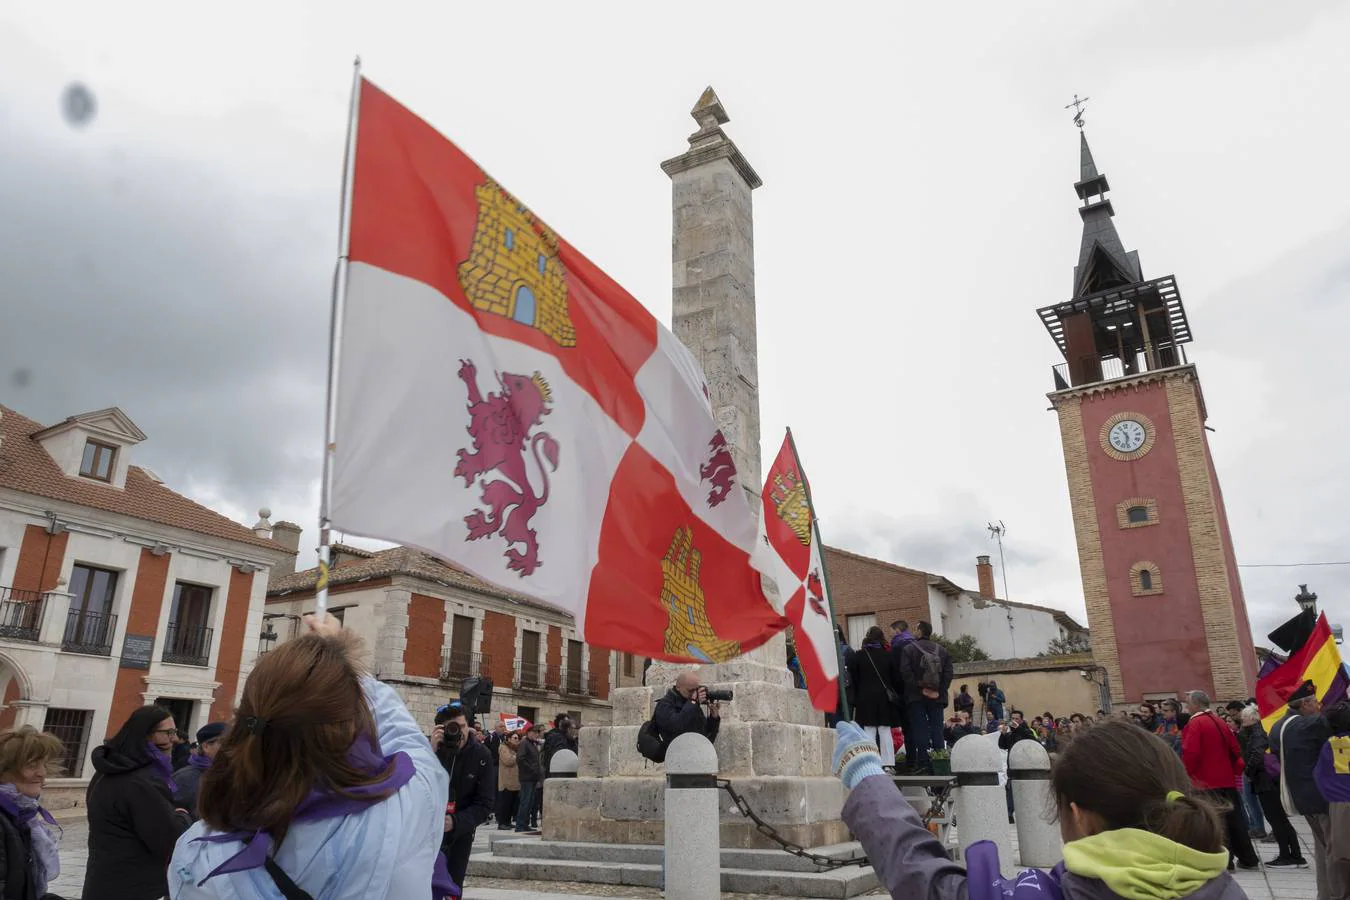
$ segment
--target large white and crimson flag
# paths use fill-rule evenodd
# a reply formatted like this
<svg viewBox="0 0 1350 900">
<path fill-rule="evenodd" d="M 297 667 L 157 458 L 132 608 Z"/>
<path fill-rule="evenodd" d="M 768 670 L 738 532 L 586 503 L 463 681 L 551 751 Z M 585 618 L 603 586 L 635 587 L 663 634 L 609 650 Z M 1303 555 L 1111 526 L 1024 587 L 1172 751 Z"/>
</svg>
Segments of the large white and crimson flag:
<svg viewBox="0 0 1350 900">
<path fill-rule="evenodd" d="M 825 712 L 834 712 L 839 698 L 839 657 L 821 548 L 808 486 L 789 433 L 767 474 L 761 497 L 759 539 L 754 555 L 755 563 L 772 576 L 780 589 L 776 607 L 793 627 L 798 657 L 814 707 Z"/>
<path fill-rule="evenodd" d="M 489 177 L 452 143 L 369 82 L 361 81 L 356 135 L 347 296 L 341 334 L 331 509 L 332 526 L 345 532 L 409 544 L 434 553 L 488 582 L 569 611 L 587 642 L 667 660 L 722 661 L 760 644 L 786 624 L 765 598 L 750 558 L 757 532 L 727 446 L 713 419 L 703 374 L 692 356 L 644 307 Z"/>
</svg>

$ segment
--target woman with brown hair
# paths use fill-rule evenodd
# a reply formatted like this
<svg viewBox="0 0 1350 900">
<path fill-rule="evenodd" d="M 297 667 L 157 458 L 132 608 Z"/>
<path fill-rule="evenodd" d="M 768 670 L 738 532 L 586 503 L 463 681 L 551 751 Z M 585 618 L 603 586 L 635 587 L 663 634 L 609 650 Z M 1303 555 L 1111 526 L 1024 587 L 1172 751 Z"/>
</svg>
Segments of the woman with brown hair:
<svg viewBox="0 0 1350 900">
<path fill-rule="evenodd" d="M 988 841 L 968 847 L 965 867 L 949 859 L 942 844 L 928 831 L 882 769 L 880 756 L 859 728 L 848 722 L 839 723 L 834 760 L 835 772 L 852 792 L 841 813 L 844 821 L 861 842 L 880 879 L 893 898 L 927 898 L 931 900 L 981 900 L 1061 897 L 1065 900 L 1243 900 L 1247 896 L 1228 873 L 1222 818 L 1201 792 L 1193 792 L 1184 765 L 1169 748 L 1132 722 L 1116 719 L 1080 732 L 1060 755 L 1051 771 L 1051 786 L 1064 842 L 1064 859 L 1049 873 L 1031 869 L 1006 882 L 1001 876 L 996 846 Z"/>
<path fill-rule="evenodd" d="M 363 673 L 356 661 L 362 645 L 329 615 L 320 622 L 309 616 L 310 633 L 281 645 L 262 658 L 247 679 L 234 722 L 198 789 L 199 820 L 179 841 L 169 868 L 170 896 L 178 900 L 202 898 L 265 900 L 317 897 L 327 900 L 438 899 L 458 892 L 444 876 L 433 885 L 445 819 L 449 782 L 429 743 L 393 689 Z"/>
<path fill-rule="evenodd" d="M 53 735 L 23 725 L 20 729 L 0 733 L 0 900 L 32 900 L 47 895 L 47 885 L 59 875 L 60 869 L 57 839 L 46 826 L 57 827 L 49 813 L 38 804 L 46 778 L 54 773 L 56 762 L 65 750 L 61 741 Z"/>
</svg>

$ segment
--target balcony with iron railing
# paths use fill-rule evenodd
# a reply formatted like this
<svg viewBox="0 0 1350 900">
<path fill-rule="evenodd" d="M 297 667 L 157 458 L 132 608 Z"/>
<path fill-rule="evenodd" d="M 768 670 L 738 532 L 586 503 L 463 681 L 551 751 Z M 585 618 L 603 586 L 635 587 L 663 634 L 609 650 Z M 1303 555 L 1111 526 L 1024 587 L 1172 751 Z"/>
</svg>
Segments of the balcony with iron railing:
<svg viewBox="0 0 1350 900">
<path fill-rule="evenodd" d="M 1053 382 L 1055 391 L 1135 377 L 1146 373 L 1188 364 L 1183 344 L 1164 352 L 1147 349 L 1123 357 L 1109 357 L 1085 363 L 1082 370 L 1075 371 L 1067 361 L 1052 365 Z"/>
<path fill-rule="evenodd" d="M 98 613 L 77 609 L 72 609 L 68 612 L 66 625 L 61 645 L 64 651 L 89 655 L 110 656 L 117 623 L 117 616 L 110 613 Z"/>
<path fill-rule="evenodd" d="M 557 692 L 559 688 L 555 667 L 542 665 L 536 662 L 526 661 L 517 659 L 514 664 L 512 684 L 513 688 L 524 691 L 547 692 Z"/>
<path fill-rule="evenodd" d="M 441 681 L 456 682 L 465 678 L 483 676 L 488 674 L 490 666 L 490 658 L 487 654 L 448 650 L 444 650 L 442 656 L 440 675 Z"/>
<path fill-rule="evenodd" d="M 4 587 L 0 587 L 0 637 L 18 641 L 31 642 L 38 642 L 44 616 L 47 594 L 39 592 Z"/>
<path fill-rule="evenodd" d="M 162 662 L 196 666 L 209 666 L 209 660 L 213 630 L 207 626 L 185 626 L 178 623 L 170 622 L 167 628 L 165 645 L 162 657 Z"/>
</svg>

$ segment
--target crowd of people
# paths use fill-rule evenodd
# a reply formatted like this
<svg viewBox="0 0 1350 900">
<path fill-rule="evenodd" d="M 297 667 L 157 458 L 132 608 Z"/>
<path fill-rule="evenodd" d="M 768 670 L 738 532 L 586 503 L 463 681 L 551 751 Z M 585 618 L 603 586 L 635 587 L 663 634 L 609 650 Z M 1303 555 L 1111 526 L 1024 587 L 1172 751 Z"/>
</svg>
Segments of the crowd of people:
<svg viewBox="0 0 1350 900">
<path fill-rule="evenodd" d="M 578 748 L 577 726 L 564 713 L 544 727 L 479 729 L 461 702 L 440 707 L 430 736 L 421 730 L 395 691 L 359 668 L 360 643 L 331 618 L 308 618 L 310 632 L 265 656 L 249 676 L 233 721 L 208 723 L 188 746 L 170 712 L 156 705 L 140 708 L 92 755 L 95 773 L 88 788 L 89 852 L 84 899 L 310 898 L 458 897 L 476 830 L 494 820 L 498 828 L 536 833 L 550 761 L 560 750 Z M 1312 832 L 1319 900 L 1350 898 L 1350 703 L 1322 711 L 1311 681 L 1300 687 L 1268 736 L 1254 705 L 1237 700 L 1218 710 L 1203 691 L 1114 715 L 1026 716 L 1017 708 L 984 710 L 1005 750 L 1026 739 L 1054 745 L 1051 786 L 1065 843 L 1064 861 L 1051 872 L 1029 871 L 1004 884 L 990 846 L 971 847 L 964 867 L 952 861 L 894 787 L 894 748 L 881 743 L 893 727 L 909 729 L 917 767 L 945 744 L 991 732 L 973 722 L 973 696 L 966 685 L 951 696 L 951 663 L 922 621 L 911 635 L 903 626 L 890 642 L 875 628 L 847 664 L 859 722 L 839 721 L 834 770 L 852 791 L 842 814 L 892 895 L 992 900 L 1051 885 L 1064 900 L 1152 897 L 1240 900 L 1244 895 L 1228 871 L 1262 865 L 1254 846 L 1268 840 L 1279 848 L 1267 866 L 1307 866 L 1289 814 L 1304 816 Z M 63 747 L 54 736 L 26 727 L 0 733 L 0 900 L 43 900 L 60 872 L 59 827 L 38 801 Z M 716 739 L 719 711 L 693 673 L 685 672 L 657 704 L 654 719 L 665 741 L 692 730 Z M 979 692 L 985 707 L 1008 702 L 995 683 Z M 957 711 L 943 726 L 942 712 L 950 702 Z"/>
</svg>

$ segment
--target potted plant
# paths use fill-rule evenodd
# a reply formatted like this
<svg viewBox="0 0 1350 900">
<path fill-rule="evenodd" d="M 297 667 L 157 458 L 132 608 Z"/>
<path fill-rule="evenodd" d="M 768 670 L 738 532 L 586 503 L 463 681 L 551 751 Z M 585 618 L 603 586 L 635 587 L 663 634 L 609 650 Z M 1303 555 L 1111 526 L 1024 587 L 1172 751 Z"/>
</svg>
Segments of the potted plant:
<svg viewBox="0 0 1350 900">
<path fill-rule="evenodd" d="M 951 764 L 950 751 L 945 749 L 931 751 L 929 755 L 932 769 L 934 775 L 951 775 Z"/>
</svg>

